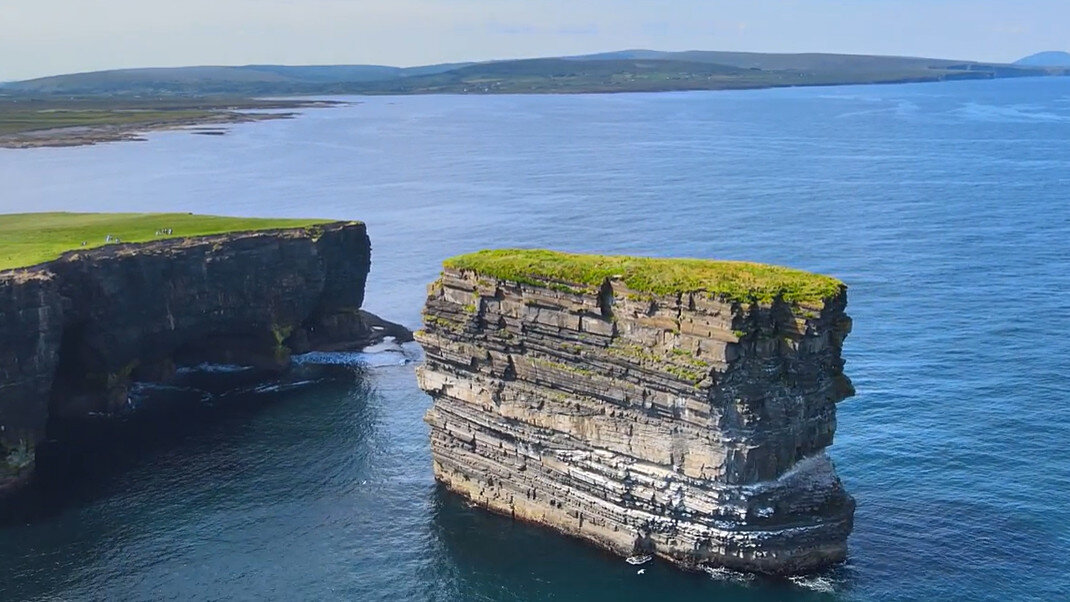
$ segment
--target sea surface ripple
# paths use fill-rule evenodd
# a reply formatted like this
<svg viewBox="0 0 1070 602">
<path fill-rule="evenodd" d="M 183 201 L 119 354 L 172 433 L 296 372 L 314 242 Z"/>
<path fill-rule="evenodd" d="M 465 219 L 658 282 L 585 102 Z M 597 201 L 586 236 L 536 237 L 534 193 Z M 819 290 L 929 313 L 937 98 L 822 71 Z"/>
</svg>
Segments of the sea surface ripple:
<svg viewBox="0 0 1070 602">
<path fill-rule="evenodd" d="M 553 96 L 429 96 L 354 98 L 352 107 L 308 111 L 297 119 L 236 126 L 226 137 L 207 137 L 178 132 L 149 134 L 149 141 L 64 149 L 0 150 L 0 211 L 177 211 L 274 216 L 323 216 L 367 221 L 374 246 L 367 309 L 416 328 L 426 288 L 446 256 L 486 247 L 535 246 L 581 251 L 739 259 L 778 263 L 835 275 L 847 282 L 855 328 L 846 343 L 847 370 L 859 393 L 841 405 L 833 459 L 859 507 L 847 565 L 814 577 L 776 582 L 728 572 L 683 574 L 655 561 L 642 576 L 632 566 L 578 542 L 472 509 L 434 486 L 423 414 L 430 402 L 416 387 L 412 366 L 379 361 L 358 384 L 328 383 L 249 393 L 237 403 L 209 403 L 164 419 L 142 418 L 99 467 L 72 484 L 62 503 L 31 522 L 0 529 L 0 600 L 427 600 L 431 601 L 656 600 L 1052 600 L 1070 597 L 1070 124 L 1070 78 L 726 92 Z"/>
</svg>

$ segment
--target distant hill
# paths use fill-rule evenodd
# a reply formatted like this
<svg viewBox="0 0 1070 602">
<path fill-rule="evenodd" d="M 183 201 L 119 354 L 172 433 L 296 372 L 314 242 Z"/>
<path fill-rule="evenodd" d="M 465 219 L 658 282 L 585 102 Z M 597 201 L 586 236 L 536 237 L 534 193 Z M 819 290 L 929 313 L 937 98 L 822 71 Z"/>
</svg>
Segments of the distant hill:
<svg viewBox="0 0 1070 602">
<path fill-rule="evenodd" d="M 1070 67 L 1070 53 L 1059 51 L 1047 51 L 1034 54 L 1016 61 L 1015 65 L 1035 67 Z"/>
<path fill-rule="evenodd" d="M 982 64 L 959 61 L 910 57 L 816 53 L 798 53 L 794 54 L 714 51 L 691 51 L 669 52 L 637 49 L 614 52 L 566 57 L 571 59 L 588 60 L 611 60 L 628 59 L 669 60 L 719 64 L 747 69 L 778 70 L 790 70 L 812 72 L 883 72 L 939 68 L 968 64 Z"/>
<path fill-rule="evenodd" d="M 245 96 L 300 94 L 532 93 L 566 93 L 730 89 L 790 86 L 911 82 L 1070 74 L 1070 68 L 1023 64 L 1011 65 L 910 57 L 822 54 L 776 54 L 706 51 L 665 52 L 635 49 L 578 56 L 445 64 L 405 68 L 375 65 L 289 66 L 263 65 L 128 69 L 61 75 L 0 85 L 0 95 L 14 96 L 145 97 L 228 95 Z"/>
<path fill-rule="evenodd" d="M 29 93 L 91 95 L 126 94 L 221 94 L 313 92 L 333 86 L 388 80 L 411 76 L 433 74 L 467 65 L 460 63 L 407 68 L 373 65 L 333 65 L 309 66 L 265 65 L 122 69 L 52 76 L 4 84 L 3 89 Z"/>
</svg>

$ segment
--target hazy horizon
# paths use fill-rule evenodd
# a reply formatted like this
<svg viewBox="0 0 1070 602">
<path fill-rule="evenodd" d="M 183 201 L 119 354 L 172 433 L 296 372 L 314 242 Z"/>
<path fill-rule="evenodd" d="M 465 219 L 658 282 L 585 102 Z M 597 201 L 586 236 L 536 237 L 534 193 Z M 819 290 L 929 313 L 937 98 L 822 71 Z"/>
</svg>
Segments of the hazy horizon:
<svg viewBox="0 0 1070 602">
<path fill-rule="evenodd" d="M 730 2 L 682 0 L 669 6 L 650 0 L 594 0 L 578 5 L 561 0 L 533 3 L 516 0 L 396 0 L 388 3 L 363 0 L 193 0 L 180 4 L 157 5 L 133 0 L 16 0 L 0 8 L 0 55 L 12 58 L 0 65 L 0 82 L 95 70 L 208 65 L 288 64 L 293 65 L 365 64 L 401 66 L 582 54 L 640 48 L 659 50 L 719 50 L 747 52 L 868 54 L 1009 63 L 1039 51 L 1066 50 L 1070 5 L 1057 0 L 1038 0 L 1025 7 L 1006 0 L 944 0 L 938 1 L 758 0 L 743 7 Z"/>
</svg>

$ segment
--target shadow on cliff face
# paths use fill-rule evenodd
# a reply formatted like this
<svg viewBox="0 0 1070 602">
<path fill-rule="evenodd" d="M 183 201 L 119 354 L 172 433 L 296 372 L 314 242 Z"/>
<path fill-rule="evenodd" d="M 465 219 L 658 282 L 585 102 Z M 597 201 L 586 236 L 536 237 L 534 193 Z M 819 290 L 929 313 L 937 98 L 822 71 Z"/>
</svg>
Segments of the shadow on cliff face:
<svg viewBox="0 0 1070 602">
<path fill-rule="evenodd" d="M 308 362 L 298 365 L 283 375 L 241 366 L 205 365 L 179 369 L 176 376 L 166 384 L 134 383 L 123 408 L 117 411 L 55 416 L 48 423 L 46 439 L 37 448 L 37 464 L 31 486 L 5 501 L 0 516 L 0 527 L 48 518 L 68 508 L 108 495 L 114 478 L 144 462 L 148 458 L 186 444 L 188 439 L 207 429 L 216 428 L 221 424 L 247 421 L 271 405 L 286 401 L 288 392 L 298 388 L 316 387 L 350 389 L 367 385 L 367 369 L 362 365 L 350 363 L 325 364 Z"/>
</svg>

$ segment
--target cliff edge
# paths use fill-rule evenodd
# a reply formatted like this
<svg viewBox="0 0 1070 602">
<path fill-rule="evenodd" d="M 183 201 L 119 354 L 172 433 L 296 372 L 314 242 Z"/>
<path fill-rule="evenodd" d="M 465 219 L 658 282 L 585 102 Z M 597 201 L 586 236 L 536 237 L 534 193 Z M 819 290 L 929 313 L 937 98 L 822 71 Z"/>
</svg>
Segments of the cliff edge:
<svg viewBox="0 0 1070 602">
<path fill-rule="evenodd" d="M 370 243 L 363 222 L 331 222 L 263 230 L 270 222 L 241 221 L 242 228 L 260 225 L 260 229 L 102 246 L 66 252 L 52 261 L 0 272 L 0 396 L 0 495 L 26 482 L 33 472 L 36 446 L 45 437 L 49 418 L 74 418 L 120 412 L 128 405 L 128 389 L 134 381 L 164 382 L 175 374 L 176 366 L 213 362 L 254 366 L 271 373 L 288 369 L 291 354 L 320 349 L 360 348 L 390 334 L 404 338 L 407 331 L 360 310 L 370 263 Z M 32 231 L 57 241 L 65 234 L 42 227 Z M 72 217 L 52 215 L 37 223 L 69 222 Z M 97 216 L 75 215 L 80 227 Z M 28 240 L 24 249 L 36 250 L 36 242 Z M 187 219 L 204 225 L 203 215 Z"/>
<path fill-rule="evenodd" d="M 773 574 L 790 574 L 814 570 L 845 559 L 855 503 L 844 489 L 825 450 L 834 441 L 836 403 L 854 392 L 843 371 L 842 344 L 852 325 L 845 313 L 846 286 L 832 278 L 773 266 L 745 263 L 562 254 L 550 251 L 506 250 L 480 252 L 447 260 L 441 278 L 431 285 L 425 309 L 425 330 L 416 334 L 426 353 L 426 364 L 418 369 L 419 384 L 435 402 L 428 412 L 435 476 L 445 487 L 492 511 L 553 528 L 624 555 L 656 555 L 687 567 L 719 566 Z"/>
</svg>

